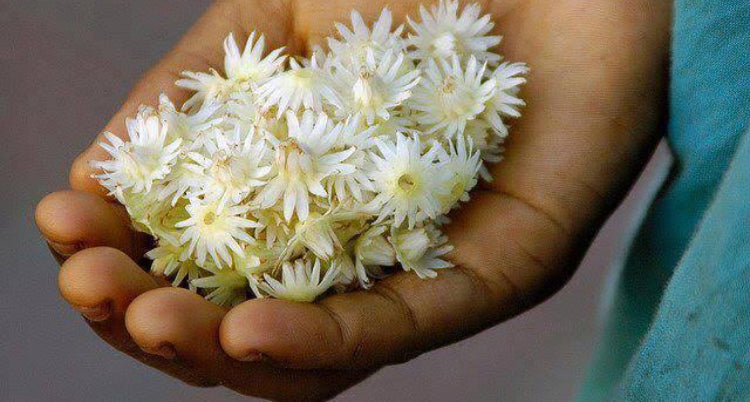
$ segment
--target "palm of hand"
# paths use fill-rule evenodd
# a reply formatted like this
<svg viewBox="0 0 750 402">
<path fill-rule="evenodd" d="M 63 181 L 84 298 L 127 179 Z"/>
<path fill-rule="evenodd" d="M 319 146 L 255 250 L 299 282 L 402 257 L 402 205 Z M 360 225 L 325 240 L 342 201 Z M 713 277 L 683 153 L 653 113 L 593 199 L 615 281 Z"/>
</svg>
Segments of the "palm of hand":
<svg viewBox="0 0 750 402">
<path fill-rule="evenodd" d="M 71 173 L 72 191 L 57 192 L 42 200 L 37 211 L 37 223 L 58 256 L 69 257 L 61 269 L 59 283 L 63 297 L 89 318 L 89 324 L 106 342 L 148 364 L 194 385 L 223 385 L 244 394 L 287 400 L 320 399 L 334 395 L 384 365 L 405 360 L 427 350 L 461 339 L 530 308 L 558 289 L 572 273 L 595 232 L 632 181 L 654 145 L 662 100 L 668 6 L 644 1 L 578 1 L 510 0 L 483 2 L 505 36 L 501 50 L 510 61 L 526 61 L 533 70 L 523 95 L 528 104 L 523 117 L 512 130 L 505 161 L 494 167 L 495 181 L 472 193 L 472 201 L 455 214 L 447 235 L 456 247 L 452 257 L 458 268 L 444 271 L 437 279 L 424 281 L 406 272 L 381 281 L 370 291 L 330 296 L 312 305 L 273 300 L 251 300 L 227 312 L 184 289 L 165 287 L 134 263 L 142 257 L 142 239 L 130 230 L 123 209 L 105 199 L 101 188 L 90 177 L 88 161 L 106 158 L 97 146 L 90 147 L 75 161 Z M 352 8 L 373 19 L 387 4 L 398 21 L 415 14 L 420 0 L 398 1 L 331 0 L 322 5 L 312 0 L 267 1 L 231 0 L 217 2 L 175 48 L 145 76 L 106 129 L 123 136 L 123 121 L 142 103 L 152 103 L 163 89 L 173 100 L 184 101 L 188 95 L 172 85 L 179 71 L 221 66 L 221 40 L 230 30 L 241 38 L 254 28 L 266 34 L 273 47 L 286 44 L 291 53 L 301 52 L 330 35 L 333 21 L 347 21 Z"/>
</svg>

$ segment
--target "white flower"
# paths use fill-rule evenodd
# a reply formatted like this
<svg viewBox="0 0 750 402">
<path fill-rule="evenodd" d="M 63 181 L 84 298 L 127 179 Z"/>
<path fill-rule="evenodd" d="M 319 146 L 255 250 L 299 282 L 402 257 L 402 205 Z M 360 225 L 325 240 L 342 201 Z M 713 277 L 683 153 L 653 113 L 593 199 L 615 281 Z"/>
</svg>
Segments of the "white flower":
<svg viewBox="0 0 750 402">
<path fill-rule="evenodd" d="M 405 271 L 413 271 L 421 278 L 433 278 L 437 276 L 436 269 L 441 269 L 453 267 L 452 263 L 448 262 L 441 258 L 452 250 L 452 246 L 445 244 L 447 240 L 439 232 L 436 228 L 427 228 L 423 227 L 416 229 L 396 232 L 389 239 L 395 250 L 397 259 Z"/>
<path fill-rule="evenodd" d="M 356 241 L 354 246 L 355 262 L 355 269 L 356 277 L 362 287 L 366 289 L 370 287 L 371 283 L 368 272 L 371 267 L 391 266 L 395 265 L 396 261 L 395 251 L 384 235 L 387 228 L 386 226 L 376 226 L 363 233 Z"/>
<path fill-rule="evenodd" d="M 185 258 L 194 255 L 199 265 L 203 266 L 206 260 L 207 255 L 211 256 L 213 263 L 220 267 L 222 266 L 222 261 L 227 265 L 232 265 L 232 259 L 229 250 L 239 254 L 243 252 L 237 240 L 252 243 L 255 241 L 244 229 L 258 227 L 257 222 L 241 217 L 248 211 L 250 207 L 235 205 L 220 210 L 217 201 L 205 203 L 196 198 L 192 198 L 186 208 L 191 218 L 177 223 L 176 227 L 186 228 L 179 240 L 181 244 L 190 243 L 183 256 Z"/>
<path fill-rule="evenodd" d="M 224 61 L 225 79 L 219 72 L 212 68 L 209 73 L 185 71 L 181 74 L 185 77 L 176 81 L 177 86 L 196 92 L 183 106 L 183 110 L 192 110 L 215 103 L 223 103 L 229 98 L 232 92 L 247 89 L 249 83 L 256 82 L 266 79 L 279 70 L 286 57 L 281 55 L 283 48 L 275 49 L 264 58 L 265 38 L 262 34 L 255 42 L 256 31 L 250 34 L 242 53 L 239 48 L 231 32 L 224 41 L 225 57 Z"/>
<path fill-rule="evenodd" d="M 219 211 L 229 202 L 236 204 L 241 202 L 255 188 L 265 184 L 264 178 L 268 175 L 271 170 L 270 161 L 266 161 L 266 153 L 267 147 L 264 140 L 254 141 L 254 136 L 251 132 L 239 146 L 232 146 L 218 136 L 217 150 L 210 159 L 199 153 L 192 152 L 188 155 L 198 166 L 194 170 L 202 172 L 204 178 L 201 189 L 197 194 L 202 195 L 211 200 L 219 200 Z"/>
<path fill-rule="evenodd" d="M 204 268 L 213 275 L 191 280 L 191 285 L 196 288 L 205 289 L 212 289 L 205 297 L 210 301 L 223 306 L 235 306 L 247 299 L 247 280 L 244 275 L 236 271 L 229 269 L 221 269 L 209 263 Z"/>
<path fill-rule="evenodd" d="M 181 256 L 183 250 L 180 246 L 176 246 L 167 242 L 160 242 L 159 246 L 146 253 L 146 257 L 153 260 L 151 267 L 151 272 L 155 274 L 173 278 L 172 285 L 179 286 L 187 277 L 187 283 L 191 290 L 195 289 L 192 283 L 193 280 L 200 278 L 203 274 L 203 270 L 191 260 L 183 260 Z"/>
<path fill-rule="evenodd" d="M 433 58 L 450 58 L 456 55 L 463 59 L 467 59 L 472 56 L 483 62 L 494 64 L 500 61 L 500 56 L 488 50 L 501 42 L 501 36 L 487 36 L 494 26 L 488 14 L 479 18 L 481 10 L 478 4 L 467 5 L 459 16 L 458 11 L 459 4 L 457 0 L 440 0 L 437 7 L 433 6 L 427 11 L 424 6 L 420 6 L 421 23 L 417 23 L 408 18 L 408 22 L 415 34 L 410 34 L 408 43 L 416 48 L 412 53 L 412 57 L 423 60 Z"/>
<path fill-rule="evenodd" d="M 380 156 L 372 152 L 371 157 L 375 165 L 375 170 L 369 173 L 378 193 L 370 206 L 379 210 L 379 221 L 393 215 L 395 226 L 399 226 L 406 218 L 410 228 L 428 217 L 434 219 L 439 213 L 441 209 L 439 198 L 449 190 L 444 187 L 448 172 L 435 164 L 439 147 L 435 147 L 429 152 L 423 155 L 419 138 L 410 139 L 399 133 L 395 144 L 375 139 Z"/>
<path fill-rule="evenodd" d="M 528 74 L 529 68 L 523 63 L 503 63 L 494 70 L 491 75 L 496 84 L 494 95 L 490 98 L 483 116 L 492 126 L 497 134 L 503 137 L 507 136 L 508 130 L 501 117 L 506 116 L 517 118 L 521 116 L 519 108 L 525 105 L 524 101 L 517 96 L 521 85 L 526 84 L 526 79 L 521 76 Z"/>
<path fill-rule="evenodd" d="M 269 78 L 280 69 L 286 57 L 281 55 L 284 49 L 283 47 L 270 52 L 267 56 L 263 57 L 265 46 L 265 35 L 260 35 L 256 43 L 255 38 L 257 33 L 254 30 L 249 36 L 243 51 L 241 53 L 232 33 L 228 35 L 224 42 L 225 57 L 224 62 L 224 69 L 228 79 L 239 81 L 248 81 L 257 82 Z"/>
<path fill-rule="evenodd" d="M 305 111 L 300 122 L 292 112 L 287 114 L 289 140 L 278 146 L 275 160 L 276 176 L 272 178 L 257 197 L 261 208 L 269 208 L 283 198 L 284 219 L 290 220 L 295 212 L 300 220 L 305 220 L 309 213 L 309 193 L 322 198 L 328 195 L 321 181 L 330 175 L 352 173 L 356 167 L 343 163 L 355 150 L 351 149 L 340 151 L 333 151 L 342 127 L 340 124 L 330 128 L 326 114 L 319 114 L 316 120 L 313 112 Z"/>
<path fill-rule="evenodd" d="M 323 111 L 323 99 L 334 105 L 340 105 L 338 94 L 334 90 L 332 80 L 329 73 L 318 66 L 314 55 L 308 66 L 301 67 L 295 59 L 290 60 L 290 70 L 274 76 L 258 88 L 257 95 L 263 108 L 267 109 L 273 106 L 277 106 L 277 117 L 289 110 L 296 112 L 302 107 L 319 112 Z"/>
<path fill-rule="evenodd" d="M 403 25 L 391 32 L 392 17 L 390 12 L 386 7 L 381 13 L 378 19 L 370 30 L 364 22 L 360 14 L 356 11 L 351 11 L 352 30 L 340 23 L 335 24 L 337 30 L 343 41 L 329 37 L 327 41 L 333 55 L 347 63 L 353 60 L 364 60 L 368 51 L 379 55 L 388 50 L 398 52 L 404 50 L 404 44 L 401 36 Z"/>
<path fill-rule="evenodd" d="M 126 125 L 130 140 L 126 142 L 108 131 L 104 135 L 110 143 L 99 143 L 113 158 L 107 161 L 95 161 L 91 163 L 93 167 L 103 170 L 105 172 L 95 176 L 103 185 L 112 191 L 116 188 L 129 189 L 134 192 L 149 192 L 155 181 L 162 179 L 169 173 L 174 162 L 179 155 L 181 140 L 177 139 L 166 145 L 166 139 L 168 127 L 160 122 L 159 118 L 154 115 L 147 115 L 143 111 L 138 113 L 135 119 L 127 119 Z"/>
<path fill-rule="evenodd" d="M 338 61 L 334 64 L 334 81 L 341 86 L 340 92 L 344 95 L 343 104 L 343 111 L 348 114 L 356 114 L 361 113 L 366 119 L 367 124 L 372 125 L 376 117 L 385 120 L 390 119 L 390 111 L 399 106 L 412 95 L 410 90 L 419 82 L 420 71 L 410 66 L 410 61 L 405 61 L 405 54 L 401 52 L 395 53 L 389 49 L 377 61 L 373 51 L 367 51 L 364 60 L 355 59 L 347 66 Z"/>
<path fill-rule="evenodd" d="M 459 201 L 465 202 L 469 201 L 469 192 L 477 183 L 477 174 L 482 164 L 479 151 L 474 151 L 471 141 L 467 141 L 463 136 L 459 136 L 455 144 L 451 142 L 450 149 L 450 154 L 445 154 L 445 169 L 451 173 L 451 177 L 446 184 L 451 191 L 440 199 L 443 207 L 442 213 L 447 213 L 451 209 L 457 206 Z"/>
<path fill-rule="evenodd" d="M 259 284 L 259 289 L 276 298 L 287 300 L 305 302 L 311 302 L 324 293 L 333 285 L 340 269 L 336 266 L 332 266 L 327 269 L 322 279 L 320 278 L 321 274 L 321 265 L 320 260 L 315 259 L 314 263 L 309 259 L 297 259 L 292 263 L 288 262 L 284 262 L 282 266 L 282 273 L 281 282 L 266 273 L 264 276 L 264 281 Z"/>
<path fill-rule="evenodd" d="M 468 121 L 475 119 L 485 108 L 485 104 L 494 94 L 496 84 L 493 78 L 482 82 L 486 66 L 479 66 L 476 59 L 472 56 L 463 70 L 458 58 L 454 56 L 449 64 L 446 60 L 441 59 L 438 64 L 430 59 L 427 64 L 423 78 L 414 90 L 410 103 L 411 107 L 417 111 L 415 118 L 418 123 L 427 127 L 427 133 L 442 131 L 449 137 L 463 131 Z"/>
</svg>

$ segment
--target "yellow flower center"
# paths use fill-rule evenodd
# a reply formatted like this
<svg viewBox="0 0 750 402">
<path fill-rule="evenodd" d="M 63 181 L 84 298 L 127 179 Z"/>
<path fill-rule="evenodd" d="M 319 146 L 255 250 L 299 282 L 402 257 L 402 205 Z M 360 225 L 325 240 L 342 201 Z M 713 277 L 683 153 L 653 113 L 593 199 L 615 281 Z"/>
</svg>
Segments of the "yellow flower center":
<svg viewBox="0 0 750 402">
<path fill-rule="evenodd" d="M 408 174 L 404 174 L 399 177 L 398 181 L 398 185 L 400 189 L 406 192 L 410 192 L 411 191 L 416 187 L 416 182 L 414 178 L 410 175 Z"/>
<path fill-rule="evenodd" d="M 217 217 L 215 213 L 211 212 L 210 212 L 206 214 L 203 219 L 204 224 L 208 225 L 212 225 L 216 220 Z"/>
</svg>

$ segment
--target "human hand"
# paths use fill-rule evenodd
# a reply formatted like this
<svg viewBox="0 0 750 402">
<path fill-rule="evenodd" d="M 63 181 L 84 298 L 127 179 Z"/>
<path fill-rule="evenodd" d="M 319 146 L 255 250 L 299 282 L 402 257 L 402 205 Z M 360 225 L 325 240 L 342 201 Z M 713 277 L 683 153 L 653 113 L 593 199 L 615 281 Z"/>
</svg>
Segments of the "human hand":
<svg viewBox="0 0 750 402">
<path fill-rule="evenodd" d="M 286 400 L 321 399 L 334 395 L 384 365 L 408 360 L 420 353 L 462 339 L 532 307 L 561 287 L 573 272 L 597 230 L 627 190 L 656 143 L 663 104 L 667 58 L 669 3 L 656 1 L 510 0 L 483 2 L 483 10 L 492 14 L 505 38 L 501 49 L 510 61 L 525 61 L 533 68 L 523 95 L 529 106 L 512 130 L 504 161 L 492 168 L 496 180 L 472 192 L 472 201 L 456 212 L 446 234 L 456 248 L 451 257 L 458 267 L 442 271 L 437 279 L 423 280 L 404 272 L 380 282 L 368 291 L 330 296 L 312 305 L 265 299 L 249 301 L 227 311 L 184 289 L 166 287 L 138 266 L 147 240 L 131 230 L 127 215 L 90 176 L 89 161 L 108 158 L 96 144 L 84 151 L 71 168 L 71 191 L 54 193 L 43 200 L 37 210 L 37 224 L 55 252 L 67 260 L 60 271 L 59 285 L 63 297 L 86 316 L 93 329 L 114 347 L 193 385 L 224 385 L 243 394 Z M 346 22 L 352 8 L 373 20 L 387 4 L 398 21 L 415 14 L 420 1 L 308 0 L 227 0 L 217 2 L 174 49 L 141 80 L 106 129 L 124 137 L 124 118 L 134 115 L 139 104 L 153 103 L 162 90 L 179 103 L 190 95 L 172 84 L 181 71 L 221 67 L 223 39 L 231 30 L 239 40 L 255 29 L 265 34 L 272 47 L 286 45 L 290 53 L 303 53 L 329 35 L 333 21 Z"/>
</svg>

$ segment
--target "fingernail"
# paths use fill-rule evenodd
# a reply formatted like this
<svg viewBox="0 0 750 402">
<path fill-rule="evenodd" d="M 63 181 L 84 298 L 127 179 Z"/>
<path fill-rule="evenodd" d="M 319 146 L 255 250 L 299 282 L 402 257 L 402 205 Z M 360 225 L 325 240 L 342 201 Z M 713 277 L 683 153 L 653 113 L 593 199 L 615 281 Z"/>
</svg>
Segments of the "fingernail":
<svg viewBox="0 0 750 402">
<path fill-rule="evenodd" d="M 100 305 L 92 307 L 74 305 L 73 307 L 84 316 L 87 320 L 97 322 L 104 321 L 110 317 L 110 310 L 108 302 Z"/>
<path fill-rule="evenodd" d="M 141 346 L 142 350 L 147 353 L 160 356 L 166 359 L 171 360 L 176 357 L 176 350 L 171 344 L 165 343 L 157 347 L 145 347 Z"/>
<path fill-rule="evenodd" d="M 240 359 L 241 361 L 250 362 L 258 362 L 265 359 L 264 355 L 260 352 L 256 351 L 251 351 L 242 358 Z"/>
<path fill-rule="evenodd" d="M 66 258 L 71 256 L 76 253 L 79 249 L 78 245 L 74 243 L 75 244 L 64 244 L 51 241 L 47 241 L 50 248 L 61 256 Z"/>
</svg>

